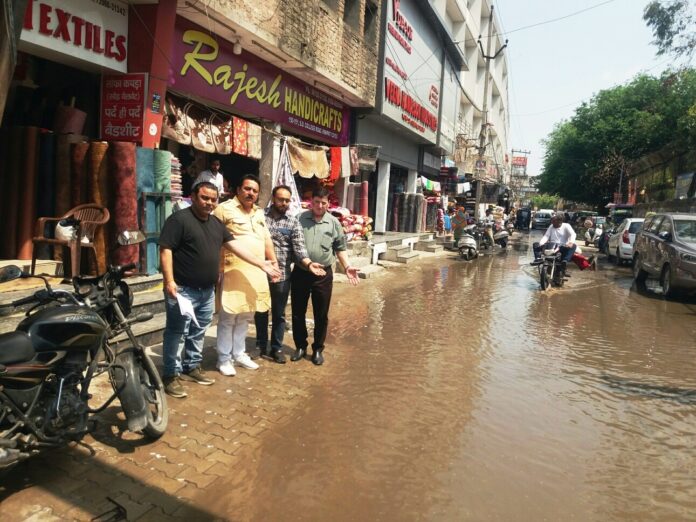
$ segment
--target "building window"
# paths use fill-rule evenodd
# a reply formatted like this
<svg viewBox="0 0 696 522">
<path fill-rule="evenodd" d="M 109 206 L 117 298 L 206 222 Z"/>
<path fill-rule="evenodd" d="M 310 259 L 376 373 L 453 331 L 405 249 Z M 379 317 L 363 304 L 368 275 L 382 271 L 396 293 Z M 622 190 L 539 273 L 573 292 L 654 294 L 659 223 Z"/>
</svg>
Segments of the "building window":
<svg viewBox="0 0 696 522">
<path fill-rule="evenodd" d="M 359 30 L 360 20 L 360 0 L 345 0 L 344 8 L 343 21 L 355 30 Z"/>
<path fill-rule="evenodd" d="M 378 19 L 378 9 L 377 4 L 370 0 L 366 0 L 365 6 L 363 30 L 364 40 L 372 45 L 376 42 Z"/>
</svg>

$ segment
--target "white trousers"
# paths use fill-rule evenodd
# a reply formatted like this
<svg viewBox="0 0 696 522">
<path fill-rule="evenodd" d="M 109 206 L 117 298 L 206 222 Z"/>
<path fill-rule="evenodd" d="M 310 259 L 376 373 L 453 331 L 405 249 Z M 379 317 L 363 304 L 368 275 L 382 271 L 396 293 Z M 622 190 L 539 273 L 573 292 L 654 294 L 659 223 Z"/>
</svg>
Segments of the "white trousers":
<svg viewBox="0 0 696 522">
<path fill-rule="evenodd" d="M 249 322 L 253 319 L 254 315 L 252 312 L 236 314 L 230 314 L 220 309 L 217 330 L 217 341 L 218 363 L 221 364 L 231 359 L 229 358 L 237 359 L 245 352 L 246 334 L 247 336 Z"/>
</svg>

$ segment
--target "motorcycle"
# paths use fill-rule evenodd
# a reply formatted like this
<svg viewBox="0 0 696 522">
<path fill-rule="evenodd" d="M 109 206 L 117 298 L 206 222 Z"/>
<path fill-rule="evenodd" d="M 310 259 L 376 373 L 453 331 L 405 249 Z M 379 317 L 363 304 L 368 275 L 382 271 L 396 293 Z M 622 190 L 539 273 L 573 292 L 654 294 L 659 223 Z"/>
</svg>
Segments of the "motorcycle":
<svg viewBox="0 0 696 522">
<path fill-rule="evenodd" d="M 462 258 L 468 261 L 478 257 L 479 246 L 481 239 L 481 235 L 474 223 L 465 227 L 461 236 L 457 244 L 458 252 Z"/>
<path fill-rule="evenodd" d="M 558 244 L 546 244 L 542 253 L 541 262 L 537 261 L 531 264 L 538 266 L 540 286 L 541 290 L 546 290 L 550 286 L 563 287 L 566 278 L 565 266 L 562 260 L 560 248 Z"/>
<path fill-rule="evenodd" d="M 78 441 L 95 428 L 93 415 L 103 411 L 118 397 L 130 430 L 154 439 L 164 434 L 168 421 L 168 411 L 163 384 L 155 365 L 135 337 L 130 325 L 150 320 L 154 315 L 146 312 L 129 319 L 134 295 L 123 279 L 125 272 L 134 269 L 135 265 L 109 267 L 106 273 L 95 277 L 77 277 L 73 279 L 74 291 L 53 289 L 45 277 L 26 274 L 14 265 L 0 269 L 0 283 L 33 276 L 42 279 L 45 287 L 28 297 L 12 302 L 13 307 L 31 306 L 14 332 L 0 334 L 0 470 L 5 470 L 46 448 L 59 447 L 73 441 Z M 90 406 L 90 386 L 95 378 L 106 373 L 114 391 L 104 403 L 94 408 Z M 141 241 L 132 241 L 119 237 L 120 244 L 133 244 Z"/>
</svg>

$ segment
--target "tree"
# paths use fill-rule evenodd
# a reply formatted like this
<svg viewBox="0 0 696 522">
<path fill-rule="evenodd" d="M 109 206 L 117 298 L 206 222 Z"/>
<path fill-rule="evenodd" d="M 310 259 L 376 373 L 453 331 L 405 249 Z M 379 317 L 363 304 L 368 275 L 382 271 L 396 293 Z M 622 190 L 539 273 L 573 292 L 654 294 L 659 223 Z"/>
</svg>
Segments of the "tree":
<svg viewBox="0 0 696 522">
<path fill-rule="evenodd" d="M 652 0 L 644 9 L 643 18 L 651 29 L 655 38 L 653 42 L 658 48 L 657 55 L 670 54 L 676 58 L 686 58 L 688 62 L 692 57 L 696 48 L 696 0 Z"/>
<path fill-rule="evenodd" d="M 622 174 L 626 177 L 631 162 L 648 153 L 659 150 L 668 145 L 684 149 L 696 145 L 696 70 L 685 69 L 675 73 L 669 72 L 659 77 L 640 75 L 627 84 L 601 91 L 589 101 L 580 105 L 570 119 L 559 123 L 545 140 L 546 152 L 539 187 L 540 192 L 557 194 L 565 199 L 597 205 L 605 205 L 617 189 Z"/>
<path fill-rule="evenodd" d="M 555 209 L 559 198 L 557 195 L 547 194 L 536 194 L 531 197 L 531 202 L 533 207 L 539 209 Z"/>
</svg>

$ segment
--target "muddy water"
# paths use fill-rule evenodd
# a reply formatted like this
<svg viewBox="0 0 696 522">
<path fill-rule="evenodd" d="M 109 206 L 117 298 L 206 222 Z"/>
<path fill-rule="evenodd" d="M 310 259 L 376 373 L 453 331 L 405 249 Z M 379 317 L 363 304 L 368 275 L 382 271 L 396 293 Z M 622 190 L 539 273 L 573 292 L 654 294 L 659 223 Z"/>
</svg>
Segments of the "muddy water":
<svg viewBox="0 0 696 522">
<path fill-rule="evenodd" d="M 356 289 L 338 288 L 332 313 L 332 323 L 323 378 L 291 419 L 270 431 L 245 481 L 236 481 L 233 489 L 220 480 L 207 494 L 211 507 L 234 518 L 260 520 L 671 520 L 696 519 L 696 419 L 695 304 L 667 302 L 655 294 L 631 291 L 629 271 L 600 270 L 596 275 L 574 271 L 570 287 L 544 294 L 523 266 L 528 261 L 529 243 L 522 242 L 501 255 L 486 257 L 469 264 L 452 259 L 436 259 L 393 273 Z"/>
</svg>

